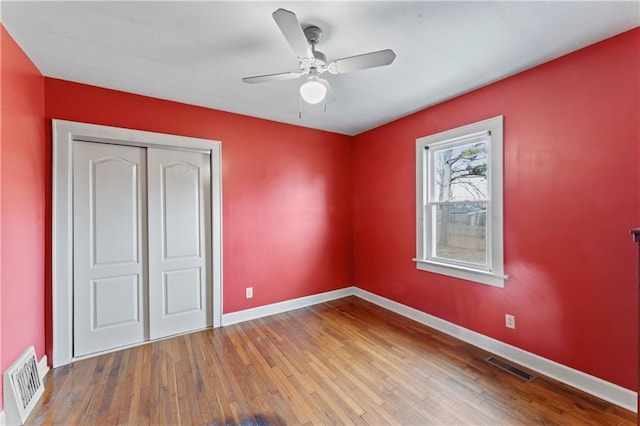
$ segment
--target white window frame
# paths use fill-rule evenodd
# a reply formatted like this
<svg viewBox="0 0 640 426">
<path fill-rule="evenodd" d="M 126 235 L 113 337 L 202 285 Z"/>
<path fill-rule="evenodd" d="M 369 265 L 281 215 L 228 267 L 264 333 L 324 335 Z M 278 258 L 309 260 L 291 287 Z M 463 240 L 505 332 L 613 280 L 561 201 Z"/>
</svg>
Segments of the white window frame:
<svg viewBox="0 0 640 426">
<path fill-rule="evenodd" d="M 504 282 L 509 277 L 504 274 L 503 229 L 503 115 L 421 138 L 416 140 L 416 254 L 416 269 L 441 274 L 497 287 L 504 287 Z M 463 262 L 450 261 L 440 258 L 434 259 L 429 250 L 432 230 L 430 213 L 425 208 L 428 200 L 429 176 L 429 168 L 434 164 L 430 159 L 430 149 L 453 144 L 457 142 L 466 143 L 472 138 L 488 134 L 488 162 L 487 173 L 489 198 L 487 212 L 487 266 L 475 265 Z"/>
</svg>

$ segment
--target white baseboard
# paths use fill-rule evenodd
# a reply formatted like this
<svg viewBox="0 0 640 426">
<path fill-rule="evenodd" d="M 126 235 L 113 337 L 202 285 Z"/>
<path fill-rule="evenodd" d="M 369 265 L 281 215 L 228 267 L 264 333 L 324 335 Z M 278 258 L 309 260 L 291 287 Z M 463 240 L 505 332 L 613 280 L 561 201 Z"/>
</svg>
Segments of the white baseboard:
<svg viewBox="0 0 640 426">
<path fill-rule="evenodd" d="M 222 325 L 226 326 L 267 316 L 285 312 L 333 300 L 342 298 L 347 296 L 354 295 L 355 287 L 347 287 L 345 288 L 290 300 L 276 303 L 222 315 Z"/>
<path fill-rule="evenodd" d="M 539 356 L 465 328 L 399 303 L 355 287 L 354 295 L 382 307 L 466 342 L 552 378 L 636 413 L 638 412 L 637 399 L 637 393 L 609 382 Z"/>
<path fill-rule="evenodd" d="M 47 361 L 47 357 L 45 354 L 43 357 L 38 363 L 37 370 L 38 368 L 38 374 L 41 380 L 43 380 L 46 374 L 49 370 L 49 369 Z"/>
<path fill-rule="evenodd" d="M 4 411 L 0 412 L 0 426 L 6 426 L 6 423 Z"/>
</svg>

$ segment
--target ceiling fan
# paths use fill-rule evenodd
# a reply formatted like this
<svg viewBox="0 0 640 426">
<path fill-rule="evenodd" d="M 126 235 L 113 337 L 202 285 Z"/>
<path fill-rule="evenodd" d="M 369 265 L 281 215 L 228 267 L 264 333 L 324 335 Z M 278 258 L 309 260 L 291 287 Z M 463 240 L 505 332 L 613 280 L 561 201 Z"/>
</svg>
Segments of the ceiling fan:
<svg viewBox="0 0 640 426">
<path fill-rule="evenodd" d="M 324 33 L 318 26 L 308 26 L 303 29 L 300 24 L 295 13 L 284 9 L 277 9 L 272 15 L 282 33 L 300 62 L 300 72 L 286 72 L 248 77 L 241 79 L 246 83 L 259 83 L 295 79 L 307 76 L 306 82 L 301 85 L 300 90 L 301 97 L 308 103 L 315 104 L 322 102 L 330 89 L 328 81 L 320 76 L 326 72 L 333 74 L 342 74 L 354 71 L 388 65 L 392 63 L 397 55 L 390 49 L 382 50 L 344 58 L 328 62 L 324 53 L 315 50 L 315 46 L 319 43 Z"/>
</svg>

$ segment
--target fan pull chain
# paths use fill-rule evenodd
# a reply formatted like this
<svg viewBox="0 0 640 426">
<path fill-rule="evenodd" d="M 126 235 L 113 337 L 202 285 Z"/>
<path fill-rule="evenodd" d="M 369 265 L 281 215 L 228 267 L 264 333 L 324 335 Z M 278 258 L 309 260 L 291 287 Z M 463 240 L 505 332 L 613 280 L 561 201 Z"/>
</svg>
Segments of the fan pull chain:
<svg viewBox="0 0 640 426">
<path fill-rule="evenodd" d="M 301 95 L 299 98 L 299 117 L 298 117 L 301 121 L 302 117 L 303 107 L 305 103 L 304 103 Z M 327 97 L 324 98 L 322 105 L 322 111 L 326 113 L 327 109 Z"/>
<path fill-rule="evenodd" d="M 302 119 L 302 97 L 300 94 L 299 99 L 299 119 Z"/>
</svg>

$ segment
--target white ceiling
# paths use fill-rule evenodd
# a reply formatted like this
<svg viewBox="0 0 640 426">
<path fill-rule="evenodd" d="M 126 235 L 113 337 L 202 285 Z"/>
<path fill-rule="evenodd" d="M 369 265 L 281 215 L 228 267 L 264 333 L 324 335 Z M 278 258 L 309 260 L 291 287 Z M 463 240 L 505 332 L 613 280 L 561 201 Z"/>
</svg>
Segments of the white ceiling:
<svg viewBox="0 0 640 426">
<path fill-rule="evenodd" d="M 350 135 L 354 135 L 542 63 L 640 25 L 640 1 L 501 2 L 457 1 L 262 2 L 216 1 L 183 2 L 3 1 L 0 5 L 1 20 L 4 26 L 45 76 L 68 80 Z M 321 27 L 326 35 L 318 47 L 330 60 L 388 48 L 397 53 L 396 61 L 389 66 L 338 75 L 326 75 L 336 96 L 324 112 L 318 107 L 305 107 L 299 120 L 299 80 L 250 85 L 241 82 L 241 77 L 297 70 L 297 60 L 270 14 L 279 7 L 294 11 L 303 25 L 313 24 Z"/>
</svg>

